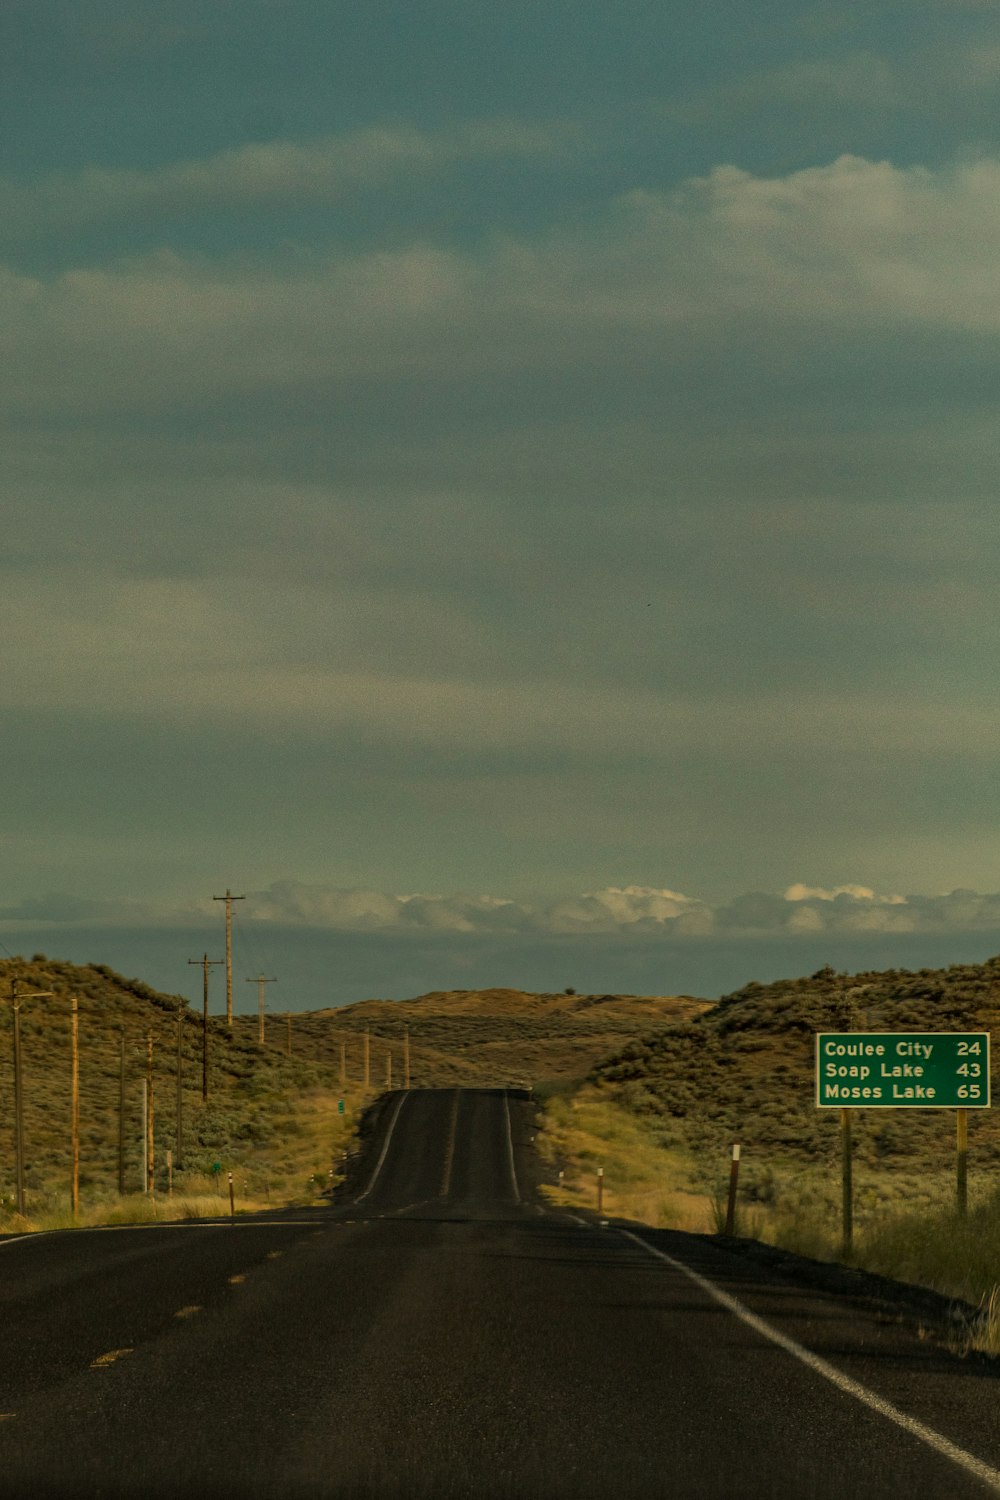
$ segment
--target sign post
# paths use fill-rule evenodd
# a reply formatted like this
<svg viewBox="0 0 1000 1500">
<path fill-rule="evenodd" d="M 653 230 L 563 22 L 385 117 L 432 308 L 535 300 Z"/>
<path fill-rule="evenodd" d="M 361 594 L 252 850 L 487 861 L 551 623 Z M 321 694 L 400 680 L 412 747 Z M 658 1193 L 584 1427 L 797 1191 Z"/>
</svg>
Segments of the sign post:
<svg viewBox="0 0 1000 1500">
<path fill-rule="evenodd" d="M 850 1252 L 853 1244 L 853 1197 L 852 1164 L 851 1113 L 849 1108 L 840 1108 L 842 1171 L 842 1253 L 845 1259 Z"/>
</svg>

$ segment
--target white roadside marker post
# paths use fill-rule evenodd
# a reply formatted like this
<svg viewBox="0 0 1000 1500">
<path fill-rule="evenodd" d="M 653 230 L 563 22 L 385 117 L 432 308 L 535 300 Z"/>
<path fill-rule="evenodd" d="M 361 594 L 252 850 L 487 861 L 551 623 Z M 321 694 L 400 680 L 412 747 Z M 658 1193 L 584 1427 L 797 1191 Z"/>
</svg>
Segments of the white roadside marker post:
<svg viewBox="0 0 1000 1500">
<path fill-rule="evenodd" d="M 725 1232 L 727 1236 L 735 1236 L 737 1194 L 741 1148 L 739 1143 L 734 1142 L 731 1149 L 731 1164 Z"/>
</svg>

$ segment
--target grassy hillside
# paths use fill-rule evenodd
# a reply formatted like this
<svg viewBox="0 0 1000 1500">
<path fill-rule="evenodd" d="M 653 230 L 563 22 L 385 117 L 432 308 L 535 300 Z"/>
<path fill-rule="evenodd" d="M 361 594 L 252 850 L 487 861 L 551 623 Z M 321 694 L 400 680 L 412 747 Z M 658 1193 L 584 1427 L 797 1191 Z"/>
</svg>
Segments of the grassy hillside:
<svg viewBox="0 0 1000 1500">
<path fill-rule="evenodd" d="M 690 997 L 613 995 L 537 994 L 500 988 L 474 991 L 436 991 L 405 1001 L 369 1000 L 345 1007 L 293 1015 L 291 1023 L 291 1050 L 331 1068 L 339 1080 L 341 1042 L 344 1046 L 347 1082 L 360 1085 L 363 1074 L 363 1033 L 368 1028 L 372 1087 L 385 1087 L 388 1055 L 392 1055 L 392 1079 L 397 1086 L 403 1078 L 404 1032 L 408 1030 L 411 1082 L 414 1087 L 536 1085 L 583 1076 L 602 1058 L 638 1035 L 654 1035 L 703 1013 L 711 1003 Z M 285 1047 L 288 1035 L 284 1018 L 272 1017 L 267 1020 L 267 1038 Z M 241 1017 L 237 1033 L 244 1038 L 257 1037 L 257 1018 Z"/>
<path fill-rule="evenodd" d="M 275 1048 L 261 1049 L 239 1034 L 230 1039 L 223 1019 L 210 1019 L 209 1100 L 202 1103 L 202 1020 L 181 998 L 158 993 L 103 966 L 78 966 L 38 956 L 33 960 L 0 962 L 0 1226 L 12 1215 L 15 1195 L 11 979 L 18 976 L 20 992 L 51 991 L 51 997 L 24 998 L 21 1010 L 25 1177 L 27 1216 L 48 1214 L 68 1204 L 70 1162 L 70 996 L 76 994 L 79 1008 L 80 1184 L 82 1205 L 117 1196 L 120 1045 L 125 1037 L 125 1183 L 127 1193 L 142 1189 L 142 1112 L 148 1036 L 153 1038 L 154 1150 L 157 1192 L 166 1190 L 166 1149 L 183 1168 L 174 1175 L 177 1193 L 196 1198 L 224 1190 L 227 1170 L 235 1170 L 237 1195 L 243 1200 L 279 1202 L 309 1194 L 312 1174 L 326 1178 L 333 1157 L 346 1139 L 350 1119 L 338 1117 L 328 1071 L 314 1059 L 289 1057 Z M 176 1068 L 178 1023 L 181 1030 L 183 1143 L 176 1139 Z"/>
<path fill-rule="evenodd" d="M 827 968 L 807 978 L 748 985 L 685 1024 L 631 1042 L 596 1065 L 580 1090 L 549 1101 L 540 1143 L 553 1168 L 565 1171 L 562 1190 L 549 1189 L 555 1200 L 594 1205 L 597 1166 L 604 1166 L 605 1211 L 663 1225 L 712 1231 L 723 1225 L 731 1142 L 742 1143 L 738 1232 L 824 1259 L 837 1257 L 841 1243 L 840 1111 L 814 1108 L 814 1033 L 832 1030 L 994 1031 L 1000 1018 L 1000 957 L 983 964 L 932 970 L 839 974 Z M 990 1297 L 1000 1280 L 999 1120 L 994 1110 L 969 1110 L 969 1215 L 961 1219 L 956 1213 L 955 1110 L 853 1109 L 855 1261 L 877 1272 L 973 1300 Z M 995 1319 L 988 1334 L 1000 1349 L 1000 1319 Z"/>
<path fill-rule="evenodd" d="M 825 969 L 810 977 L 744 986 L 686 1025 L 632 1042 L 599 1063 L 590 1074 L 592 1082 L 612 1088 L 618 1101 L 631 1111 L 659 1122 L 666 1137 L 698 1151 L 718 1151 L 738 1139 L 753 1152 L 785 1159 L 818 1160 L 838 1149 L 838 1111 L 814 1108 L 814 1033 L 833 1030 L 912 1031 L 990 1031 L 1000 1018 L 1000 957 L 981 965 L 954 966 L 945 970 L 871 972 L 848 975 Z M 916 1165 L 944 1161 L 953 1150 L 954 1115 L 951 1111 L 855 1110 L 858 1158 Z M 1000 1160 L 1000 1121 L 993 1111 L 969 1111 L 970 1142 L 980 1163 Z"/>
</svg>

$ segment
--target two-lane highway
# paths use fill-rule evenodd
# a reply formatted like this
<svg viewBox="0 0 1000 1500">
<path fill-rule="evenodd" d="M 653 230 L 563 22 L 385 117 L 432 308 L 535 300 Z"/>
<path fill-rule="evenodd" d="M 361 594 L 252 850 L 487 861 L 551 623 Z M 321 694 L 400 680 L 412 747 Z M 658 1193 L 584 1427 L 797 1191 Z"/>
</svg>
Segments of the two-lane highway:
<svg viewBox="0 0 1000 1500">
<path fill-rule="evenodd" d="M 533 1193 L 532 1106 L 513 1092 L 460 1090 L 399 1093 L 385 1099 L 350 1201 L 326 1210 L 226 1224 L 61 1233 L 0 1243 L 0 1494 L 393 1497 L 789 1497 L 957 1500 L 1000 1492 L 999 1386 L 991 1364 L 960 1359 L 842 1299 L 801 1290 L 723 1252 L 705 1238 L 598 1225 L 545 1209 Z"/>
<path fill-rule="evenodd" d="M 369 1154 L 370 1173 L 355 1202 L 367 1212 L 403 1214 L 429 1208 L 444 1217 L 502 1217 L 525 1210 L 514 1155 L 514 1116 L 519 1117 L 518 1138 L 523 1141 L 530 1123 L 525 1099 L 503 1090 L 412 1091 L 397 1095 L 383 1111 L 378 1148 Z"/>
</svg>

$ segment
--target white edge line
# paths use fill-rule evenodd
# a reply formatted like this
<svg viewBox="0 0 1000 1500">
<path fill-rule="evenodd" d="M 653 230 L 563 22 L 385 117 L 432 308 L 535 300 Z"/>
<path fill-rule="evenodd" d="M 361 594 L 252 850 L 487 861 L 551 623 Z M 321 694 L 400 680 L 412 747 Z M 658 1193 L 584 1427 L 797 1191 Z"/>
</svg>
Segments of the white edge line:
<svg viewBox="0 0 1000 1500">
<path fill-rule="evenodd" d="M 512 1132 L 508 1094 L 505 1089 L 504 1098 L 509 1166 L 512 1184 L 514 1192 L 515 1202 L 520 1203 L 522 1199 L 516 1174 L 512 1138 Z"/>
<path fill-rule="evenodd" d="M 355 1204 L 362 1202 L 371 1192 L 377 1180 L 386 1157 L 391 1138 L 403 1104 L 410 1094 L 404 1091 L 400 1096 L 395 1108 L 383 1145 L 378 1161 L 368 1185 L 362 1193 L 355 1198 Z"/>
<path fill-rule="evenodd" d="M 844 1393 L 851 1396 L 975 1477 L 1000 1494 L 1000 1472 L 959 1447 L 941 1434 L 905 1413 L 885 1399 L 845 1374 L 752 1312 L 739 1301 L 691 1268 L 662 1251 L 628 1230 L 618 1230 L 622 1235 L 684 1275 L 715 1301 L 756 1332 L 791 1355 Z"/>
</svg>

